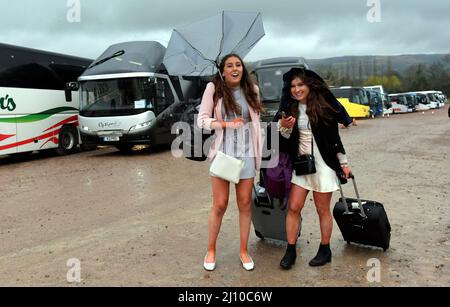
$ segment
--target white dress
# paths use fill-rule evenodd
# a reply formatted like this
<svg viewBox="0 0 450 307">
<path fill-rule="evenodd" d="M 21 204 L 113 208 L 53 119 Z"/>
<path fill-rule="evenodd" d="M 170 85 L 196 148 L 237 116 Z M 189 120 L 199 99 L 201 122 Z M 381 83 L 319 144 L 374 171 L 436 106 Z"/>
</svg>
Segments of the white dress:
<svg viewBox="0 0 450 307">
<path fill-rule="evenodd" d="M 298 124 L 300 137 L 299 144 L 299 154 L 311 154 L 311 140 L 314 139 L 314 152 L 316 172 L 313 174 L 297 176 L 294 170 L 291 182 L 296 185 L 308 190 L 322 193 L 333 192 L 339 190 L 338 179 L 335 171 L 326 164 L 322 157 L 315 141 L 309 124 L 309 120 L 306 111 L 306 105 L 299 102 L 299 110 L 300 112 Z"/>
</svg>

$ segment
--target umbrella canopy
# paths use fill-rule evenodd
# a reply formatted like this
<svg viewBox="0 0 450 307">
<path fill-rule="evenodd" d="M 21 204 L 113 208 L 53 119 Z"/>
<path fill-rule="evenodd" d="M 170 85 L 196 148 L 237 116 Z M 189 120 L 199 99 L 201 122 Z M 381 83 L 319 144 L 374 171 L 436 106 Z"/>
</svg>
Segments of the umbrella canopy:
<svg viewBox="0 0 450 307">
<path fill-rule="evenodd" d="M 222 13 L 206 19 L 191 24 L 179 29 L 174 29 L 163 61 L 166 68 L 171 75 L 197 76 L 209 76 L 217 73 L 217 67 L 222 57 L 228 54 L 233 53 L 237 54 L 242 58 L 249 53 L 253 47 L 265 34 L 261 14 L 253 12 L 239 12 L 223 11 Z"/>
</svg>

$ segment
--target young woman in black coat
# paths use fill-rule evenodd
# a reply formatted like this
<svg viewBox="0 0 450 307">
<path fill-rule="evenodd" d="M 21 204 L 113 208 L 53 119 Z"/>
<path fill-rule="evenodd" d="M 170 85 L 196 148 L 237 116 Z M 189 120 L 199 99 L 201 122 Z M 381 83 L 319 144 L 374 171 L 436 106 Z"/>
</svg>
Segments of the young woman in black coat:
<svg viewBox="0 0 450 307">
<path fill-rule="evenodd" d="M 344 183 L 351 173 L 344 148 L 339 135 L 338 122 L 348 126 L 352 121 L 343 107 L 332 94 L 321 77 L 311 70 L 297 68 L 293 68 L 283 76 L 284 85 L 280 109 L 275 120 L 281 135 L 280 140 L 281 148 L 288 152 L 293 164 L 301 154 L 314 154 L 316 172 L 312 174 L 297 175 L 295 169 L 292 178 L 292 186 L 289 198 L 289 207 L 286 219 L 286 227 L 288 246 L 285 254 L 280 263 L 282 269 L 290 269 L 296 259 L 296 244 L 299 225 L 299 218 L 309 191 L 313 191 L 314 202 L 319 216 L 321 233 L 321 242 L 318 253 L 310 262 L 311 267 L 323 265 L 331 261 L 331 251 L 329 245 L 332 231 L 333 219 L 330 209 L 332 193 L 339 189 L 338 179 Z"/>
</svg>

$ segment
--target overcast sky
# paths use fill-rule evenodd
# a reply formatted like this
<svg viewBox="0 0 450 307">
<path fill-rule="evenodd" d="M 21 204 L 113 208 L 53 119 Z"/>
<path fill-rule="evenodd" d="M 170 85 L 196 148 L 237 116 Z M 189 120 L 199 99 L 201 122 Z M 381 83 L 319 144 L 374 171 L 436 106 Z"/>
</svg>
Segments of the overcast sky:
<svg viewBox="0 0 450 307">
<path fill-rule="evenodd" d="M 216 14 L 223 10 L 244 11 L 257 11 L 262 13 L 266 34 L 245 59 L 252 60 L 282 56 L 302 56 L 311 59 L 349 55 L 390 55 L 424 53 L 450 53 L 450 0 L 325 0 L 221 0 L 16 0 L 0 0 L 0 10 L 2 14 L 0 21 L 0 42 L 91 58 L 96 58 L 110 45 L 119 42 L 137 40 L 156 40 L 166 47 L 173 29 Z M 71 2 L 80 2 L 80 22 L 69 23 L 67 16 L 69 11 L 73 12 L 74 5 L 68 6 Z M 379 3 L 380 15 L 370 15 L 379 18 L 380 22 L 369 22 L 367 16 L 369 11 L 376 12 Z M 376 4 L 369 6 L 368 2 Z"/>
</svg>

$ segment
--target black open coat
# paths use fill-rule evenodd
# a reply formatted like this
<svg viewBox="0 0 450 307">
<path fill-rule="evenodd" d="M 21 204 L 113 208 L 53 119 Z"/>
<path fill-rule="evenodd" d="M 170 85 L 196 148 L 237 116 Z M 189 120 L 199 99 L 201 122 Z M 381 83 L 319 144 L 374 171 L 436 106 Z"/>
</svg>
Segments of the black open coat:
<svg viewBox="0 0 450 307">
<path fill-rule="evenodd" d="M 338 123 L 348 126 L 352 122 L 346 110 L 334 96 L 331 92 L 323 94 L 325 99 L 336 112 L 329 110 L 330 119 L 321 119 L 317 125 L 312 125 L 311 129 L 321 155 L 326 164 L 337 173 L 338 177 L 342 183 L 346 183 L 339 161 L 337 157 L 337 153 L 346 153 L 339 134 L 339 128 Z M 281 117 L 281 113 L 284 111 L 288 117 L 293 115 L 297 120 L 290 138 L 286 139 L 280 135 L 280 150 L 288 153 L 292 162 L 296 159 L 298 154 L 299 146 L 298 111 L 298 101 L 296 101 L 286 94 L 282 98 L 278 112 L 272 122 L 277 122 Z"/>
</svg>

